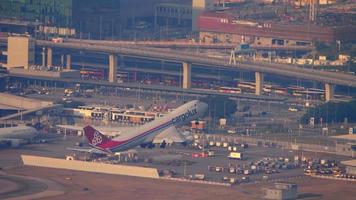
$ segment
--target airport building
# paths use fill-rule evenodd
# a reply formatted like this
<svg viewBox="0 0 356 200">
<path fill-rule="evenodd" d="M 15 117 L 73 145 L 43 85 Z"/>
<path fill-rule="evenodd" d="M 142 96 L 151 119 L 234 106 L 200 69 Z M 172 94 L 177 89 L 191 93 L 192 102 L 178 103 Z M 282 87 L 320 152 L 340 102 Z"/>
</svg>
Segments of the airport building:
<svg viewBox="0 0 356 200">
<path fill-rule="evenodd" d="M 29 69 L 29 66 L 34 65 L 35 59 L 35 41 L 30 37 L 8 37 L 8 49 L 7 54 L 8 52 L 7 66 L 10 67 L 24 67 L 24 69 Z"/>
<path fill-rule="evenodd" d="M 242 20 L 240 19 L 232 13 L 228 12 L 221 12 L 211 11 L 209 12 L 205 12 L 200 15 L 198 19 L 199 38 L 202 42 L 211 43 L 242 43 L 244 42 L 262 46 L 306 46 L 311 45 L 313 41 L 334 42 L 338 40 L 343 41 L 351 41 L 355 39 L 353 35 L 355 31 L 355 27 L 349 26 L 341 26 L 331 27 L 305 23 L 279 22 L 273 21 L 251 20 Z"/>
<path fill-rule="evenodd" d="M 0 1 L 0 32 L 27 32 L 31 34 L 45 34 L 52 35 L 71 36 L 75 35 L 84 38 L 110 38 L 119 36 L 123 30 L 134 26 L 140 21 L 145 20 L 153 23 L 156 5 L 163 3 L 177 3 L 179 6 L 179 0 L 172 1 L 166 0 L 135 0 L 103 0 L 101 1 L 93 0 L 26 0 L 20 1 L 8 0 Z M 175 12 L 174 8 L 169 10 Z"/>
<path fill-rule="evenodd" d="M 93 106 L 79 106 L 79 107 L 72 110 L 67 110 L 67 112 L 75 116 L 86 118 L 90 118 L 100 120 L 106 119 L 107 120 L 114 121 L 122 123 L 137 124 L 142 124 L 155 120 L 155 119 L 163 116 L 161 113 L 157 112 L 153 112 L 140 110 L 126 109 L 118 109 L 113 107 Z"/>
</svg>

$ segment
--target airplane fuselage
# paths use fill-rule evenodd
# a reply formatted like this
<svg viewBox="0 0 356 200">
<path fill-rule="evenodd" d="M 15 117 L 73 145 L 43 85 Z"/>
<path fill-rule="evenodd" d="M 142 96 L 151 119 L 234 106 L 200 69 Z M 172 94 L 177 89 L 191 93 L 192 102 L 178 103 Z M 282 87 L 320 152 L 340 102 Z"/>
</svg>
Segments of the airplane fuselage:
<svg viewBox="0 0 356 200">
<path fill-rule="evenodd" d="M 129 134 L 124 134 L 114 138 L 110 141 L 99 145 L 95 145 L 97 142 L 102 140 L 98 134 L 91 141 L 91 146 L 109 152 L 118 152 L 127 150 L 135 147 L 141 144 L 151 142 L 155 136 L 170 127 L 180 125 L 186 123 L 203 116 L 208 108 L 207 104 L 196 100 L 195 101 L 191 101 L 179 107 L 170 113 L 162 117 L 155 120 L 144 125 L 139 127 Z"/>
</svg>

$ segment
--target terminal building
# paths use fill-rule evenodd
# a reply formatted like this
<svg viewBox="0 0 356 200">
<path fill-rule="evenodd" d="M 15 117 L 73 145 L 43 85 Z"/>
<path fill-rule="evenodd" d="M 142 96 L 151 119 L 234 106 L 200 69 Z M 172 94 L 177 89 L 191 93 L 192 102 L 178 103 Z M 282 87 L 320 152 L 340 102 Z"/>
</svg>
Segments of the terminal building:
<svg viewBox="0 0 356 200">
<path fill-rule="evenodd" d="M 111 107 L 95 106 L 79 106 L 79 107 L 71 110 L 71 109 L 67 110 L 68 114 L 69 114 L 80 117 L 100 120 L 104 120 L 105 119 L 110 121 L 114 121 L 122 123 L 137 124 L 142 124 L 155 120 L 155 119 L 163 116 L 163 114 L 158 112 L 153 112 L 140 110 L 126 109 L 119 109 Z"/>
<path fill-rule="evenodd" d="M 205 12 L 200 15 L 198 19 L 199 38 L 201 42 L 212 43 L 248 43 L 263 46 L 306 46 L 311 45 L 313 41 L 330 42 L 334 42 L 338 40 L 343 41 L 351 41 L 355 39 L 353 33 L 356 31 L 354 26 L 348 26 L 328 27 L 305 23 L 299 23 L 267 21 L 247 20 L 242 20 L 228 12 L 221 12 L 212 11 L 208 12 Z"/>
</svg>

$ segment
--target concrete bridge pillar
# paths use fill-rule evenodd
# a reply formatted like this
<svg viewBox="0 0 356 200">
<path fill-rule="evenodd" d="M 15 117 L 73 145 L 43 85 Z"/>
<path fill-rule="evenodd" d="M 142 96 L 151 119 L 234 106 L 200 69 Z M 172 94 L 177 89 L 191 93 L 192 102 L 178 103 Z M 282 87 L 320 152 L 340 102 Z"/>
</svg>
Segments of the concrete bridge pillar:
<svg viewBox="0 0 356 200">
<path fill-rule="evenodd" d="M 53 58 L 52 60 L 53 56 L 53 52 L 52 48 L 47 48 L 47 65 L 48 67 L 53 66 L 53 62 L 52 64 Z"/>
<path fill-rule="evenodd" d="M 109 57 L 109 77 L 108 75 L 109 82 L 116 83 L 117 83 L 117 56 L 114 54 L 110 54 Z"/>
<path fill-rule="evenodd" d="M 45 48 L 43 47 L 42 51 L 41 55 L 42 53 L 42 67 L 46 66 L 46 55 Z"/>
<path fill-rule="evenodd" d="M 191 63 L 185 62 L 183 62 L 183 79 L 182 88 L 185 89 L 189 89 L 191 86 Z"/>
<path fill-rule="evenodd" d="M 72 55 L 68 54 L 66 56 L 66 69 L 71 70 L 71 56 Z"/>
<path fill-rule="evenodd" d="M 259 96 L 260 95 L 262 95 L 263 91 L 263 87 L 264 77 L 263 77 L 264 75 L 260 72 L 255 72 L 255 94 Z"/>
<path fill-rule="evenodd" d="M 64 66 L 64 56 L 65 55 L 61 54 L 61 63 L 60 61 L 61 65 L 60 65 L 62 69 Z"/>
<path fill-rule="evenodd" d="M 327 83 L 325 83 L 325 101 L 329 101 L 333 99 L 334 93 L 334 85 Z"/>
</svg>

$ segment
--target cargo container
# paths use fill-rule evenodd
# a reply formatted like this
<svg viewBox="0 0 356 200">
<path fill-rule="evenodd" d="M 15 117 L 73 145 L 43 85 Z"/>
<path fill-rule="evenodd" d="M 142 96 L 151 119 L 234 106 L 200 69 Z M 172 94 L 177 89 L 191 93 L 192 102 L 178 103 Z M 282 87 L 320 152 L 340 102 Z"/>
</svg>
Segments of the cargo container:
<svg viewBox="0 0 356 200">
<path fill-rule="evenodd" d="M 205 175 L 203 174 L 195 174 L 194 177 L 195 180 L 204 180 L 205 179 Z"/>
<path fill-rule="evenodd" d="M 231 183 L 229 184 L 234 184 L 238 183 L 238 179 L 236 178 L 230 178 L 229 182 Z"/>
<path fill-rule="evenodd" d="M 226 182 L 230 180 L 229 179 L 227 176 L 224 176 L 222 179 L 222 181 Z"/>
<path fill-rule="evenodd" d="M 213 151 L 208 151 L 208 156 L 211 157 L 215 155 L 215 152 Z"/>
<path fill-rule="evenodd" d="M 227 148 L 229 144 L 226 142 L 224 142 L 223 145 L 224 148 Z"/>
<path fill-rule="evenodd" d="M 215 171 L 218 172 L 223 172 L 223 167 L 215 167 Z"/>
<path fill-rule="evenodd" d="M 248 175 L 251 174 L 251 171 L 247 169 L 246 168 L 243 172 L 244 175 Z"/>
<path fill-rule="evenodd" d="M 236 169 L 234 167 L 230 167 L 229 169 L 229 173 L 233 173 L 231 174 L 236 173 Z"/>
<path fill-rule="evenodd" d="M 239 159 L 239 160 L 243 159 L 243 154 L 238 152 L 230 152 L 229 156 L 228 157 L 228 158 L 233 159 Z"/>
<path fill-rule="evenodd" d="M 238 151 L 238 147 L 236 146 L 228 146 L 228 151 L 234 151 L 234 152 Z"/>
<path fill-rule="evenodd" d="M 248 148 L 248 144 L 241 144 L 240 146 L 243 148 Z"/>
<path fill-rule="evenodd" d="M 244 176 L 243 178 L 242 176 L 241 182 L 249 182 L 249 180 L 250 180 L 248 176 Z"/>
</svg>

